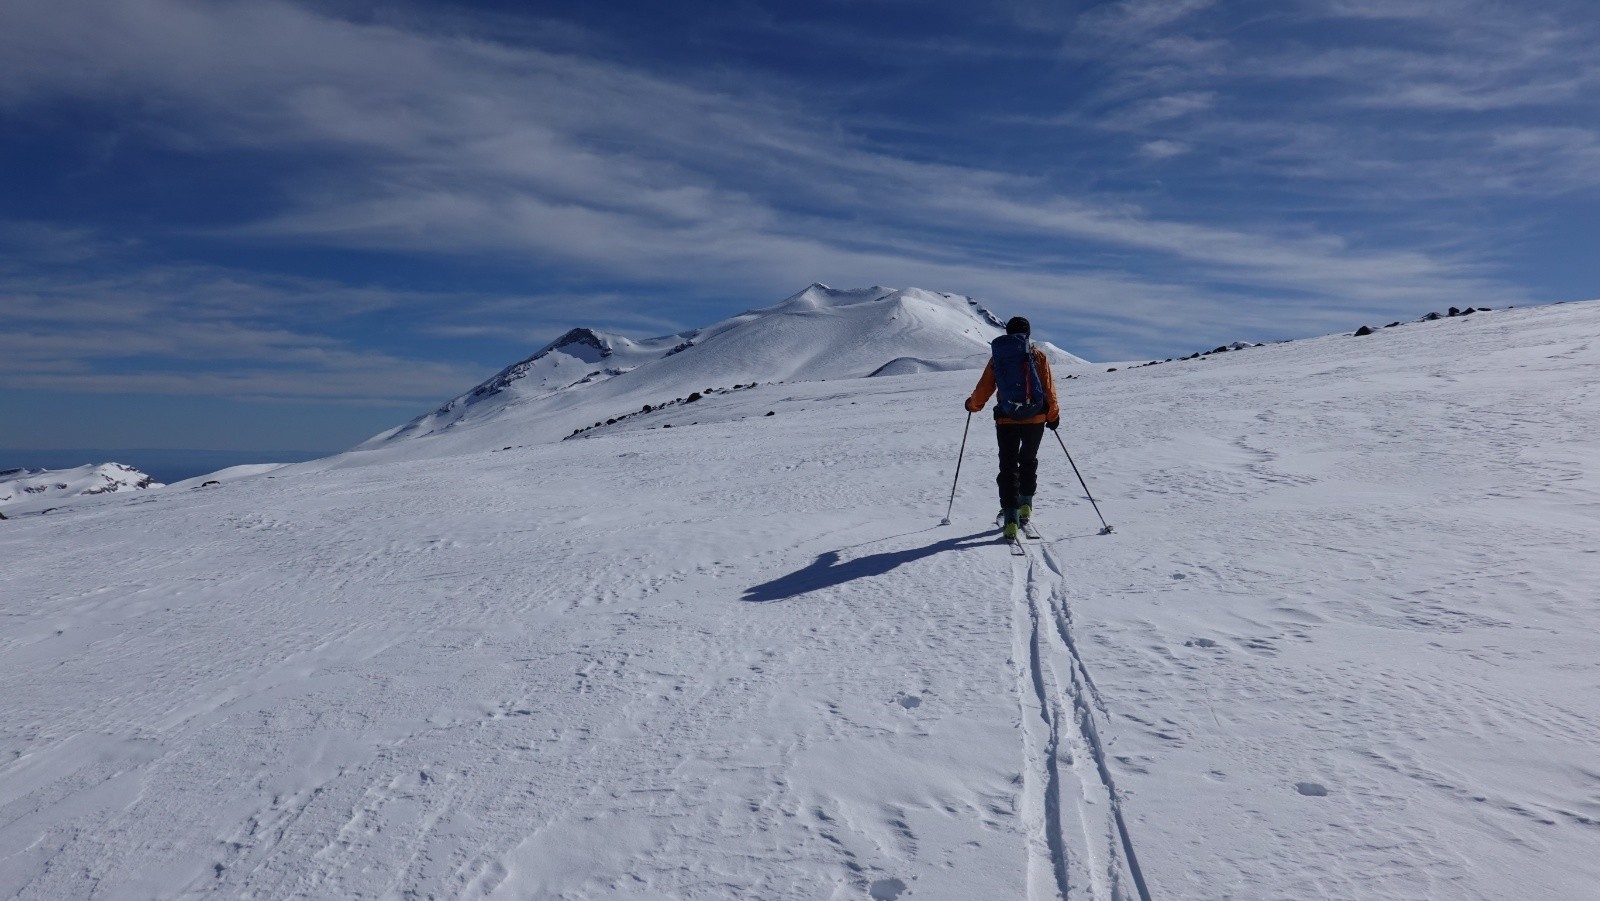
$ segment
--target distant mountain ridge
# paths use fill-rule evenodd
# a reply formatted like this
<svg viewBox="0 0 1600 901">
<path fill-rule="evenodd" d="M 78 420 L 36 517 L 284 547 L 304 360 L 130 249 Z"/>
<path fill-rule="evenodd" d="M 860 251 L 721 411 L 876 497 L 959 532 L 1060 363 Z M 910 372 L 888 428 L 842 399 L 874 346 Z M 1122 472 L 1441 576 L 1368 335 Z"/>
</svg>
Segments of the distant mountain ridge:
<svg viewBox="0 0 1600 901">
<path fill-rule="evenodd" d="M 834 289 L 818 282 L 772 306 L 753 309 L 705 327 L 641 341 L 591 328 L 576 328 L 433 411 L 368 440 L 359 449 L 371 449 L 399 441 L 428 437 L 495 422 L 505 440 L 553 440 L 592 422 L 638 409 L 639 404 L 669 400 L 709 388 L 738 384 L 825 380 L 981 368 L 988 358 L 990 340 L 1003 332 L 1004 320 L 970 297 L 911 288 Z M 1084 360 L 1041 341 L 1052 361 L 1062 366 L 1087 365 Z"/>
<path fill-rule="evenodd" d="M 154 478 L 132 467 L 115 462 L 95 465 L 86 465 L 64 470 L 14 469 L 0 471 L 0 513 L 12 514 L 42 511 L 61 501 L 73 498 L 162 487 Z"/>
</svg>

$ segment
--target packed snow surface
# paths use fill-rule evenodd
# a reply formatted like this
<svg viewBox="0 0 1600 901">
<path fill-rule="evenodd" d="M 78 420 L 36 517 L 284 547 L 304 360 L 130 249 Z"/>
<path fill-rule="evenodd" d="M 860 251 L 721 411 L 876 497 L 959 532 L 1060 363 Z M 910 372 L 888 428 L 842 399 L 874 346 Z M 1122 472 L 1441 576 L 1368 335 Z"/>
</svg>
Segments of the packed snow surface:
<svg viewBox="0 0 1600 901">
<path fill-rule="evenodd" d="M 72 498 L 133 491 L 162 486 L 150 476 L 132 467 L 114 462 L 96 465 L 86 465 L 63 470 L 31 469 L 0 470 L 0 512 L 11 515 L 41 511 Z"/>
<path fill-rule="evenodd" d="M 1079 899 L 1571 899 L 1595 897 L 1600 848 L 1600 541 L 1600 303 L 1487 313 L 1083 377 L 1064 384 L 1062 436 L 1115 532 L 1105 535 L 1060 447 L 1047 435 L 1038 504 L 1042 538 L 1016 559 L 994 540 L 993 431 L 975 416 L 950 526 L 943 526 L 972 371 L 755 386 L 624 420 L 565 441 L 347 455 L 209 487 L 87 499 L 56 515 L 0 523 L 0 698 L 0 897 L 263 897 Z"/>
</svg>

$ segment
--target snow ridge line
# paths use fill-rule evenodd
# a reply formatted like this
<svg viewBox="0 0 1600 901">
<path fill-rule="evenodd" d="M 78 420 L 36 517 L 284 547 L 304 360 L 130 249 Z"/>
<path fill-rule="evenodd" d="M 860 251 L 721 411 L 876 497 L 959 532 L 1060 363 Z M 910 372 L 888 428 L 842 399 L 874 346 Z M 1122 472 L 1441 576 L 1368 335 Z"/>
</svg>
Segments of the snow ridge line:
<svg viewBox="0 0 1600 901">
<path fill-rule="evenodd" d="M 1094 714 L 1096 706 L 1103 714 L 1109 715 L 1104 703 L 1086 668 L 1071 630 L 1071 617 L 1064 592 L 1064 574 L 1048 547 L 1041 547 L 1043 561 L 1049 572 L 1050 590 L 1047 598 L 1056 634 L 1070 661 L 1070 683 L 1067 687 L 1076 713 L 1075 721 L 1084 746 L 1094 762 L 1100 784 L 1109 803 L 1111 821 L 1139 901 L 1151 901 L 1151 896 L 1138 860 L 1122 808 L 1121 797 L 1107 763 L 1104 743 L 1099 734 Z M 1123 894 L 1114 887 L 1114 895 Z"/>
</svg>

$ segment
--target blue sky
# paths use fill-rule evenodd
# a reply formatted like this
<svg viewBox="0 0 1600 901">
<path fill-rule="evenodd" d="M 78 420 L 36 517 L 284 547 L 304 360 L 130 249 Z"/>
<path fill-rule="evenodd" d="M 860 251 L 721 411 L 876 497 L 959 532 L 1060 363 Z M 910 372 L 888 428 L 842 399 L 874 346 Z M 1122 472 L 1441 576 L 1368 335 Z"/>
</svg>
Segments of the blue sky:
<svg viewBox="0 0 1600 901">
<path fill-rule="evenodd" d="M 1590 0 L 1268 0 L 676 2 L 335 2 L 331 0 L 5 0 L 0 14 L 0 447 L 342 448 L 458 393 L 576 324 L 643 336 L 670 333 L 774 302 L 808 284 L 914 286 L 977 296 L 1003 315 L 1028 314 L 1038 335 L 1094 360 L 1168 356 L 1238 339 L 1293 338 L 1410 317 L 1455 304 L 1499 306 L 1596 297 L 1594 249 L 1600 241 L 1600 9 Z"/>
</svg>

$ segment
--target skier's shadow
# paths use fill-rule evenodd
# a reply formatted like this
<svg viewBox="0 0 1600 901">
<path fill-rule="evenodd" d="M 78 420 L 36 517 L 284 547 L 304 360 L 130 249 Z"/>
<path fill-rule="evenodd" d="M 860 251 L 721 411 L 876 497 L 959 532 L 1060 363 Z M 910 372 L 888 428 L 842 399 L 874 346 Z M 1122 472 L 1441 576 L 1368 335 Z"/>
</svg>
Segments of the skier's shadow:
<svg viewBox="0 0 1600 901">
<path fill-rule="evenodd" d="M 947 539 L 919 548 L 880 553 L 841 562 L 839 550 L 824 552 L 805 568 L 746 590 L 742 600 L 749 602 L 769 602 L 789 599 L 807 593 L 861 579 L 884 574 L 903 564 L 944 552 L 978 545 L 975 539 L 983 539 L 982 543 L 994 543 L 997 534 L 991 529 L 964 536 Z"/>
</svg>

